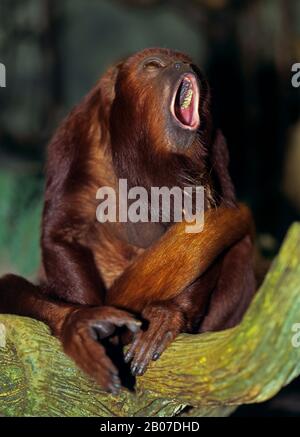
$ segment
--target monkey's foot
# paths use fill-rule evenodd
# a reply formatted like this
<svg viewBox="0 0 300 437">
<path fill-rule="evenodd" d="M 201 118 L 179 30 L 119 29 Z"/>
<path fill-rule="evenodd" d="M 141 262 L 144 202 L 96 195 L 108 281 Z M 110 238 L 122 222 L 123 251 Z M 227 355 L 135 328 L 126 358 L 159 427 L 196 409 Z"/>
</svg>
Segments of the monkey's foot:
<svg viewBox="0 0 300 437">
<path fill-rule="evenodd" d="M 180 332 L 183 324 L 182 313 L 171 304 L 169 303 L 163 304 L 150 305 L 145 308 L 142 314 L 144 319 L 148 321 L 149 325 L 146 331 L 140 331 L 136 333 L 132 343 L 130 346 L 128 351 L 125 356 L 125 361 L 128 362 L 132 359 L 131 366 L 131 371 L 134 376 L 140 376 L 144 374 L 151 360 L 157 360 L 168 346 L 176 337 Z"/>
<path fill-rule="evenodd" d="M 107 355 L 104 347 L 100 344 L 98 340 L 104 339 L 113 335 L 117 328 L 124 327 L 135 334 L 139 331 L 141 323 L 128 313 L 111 307 L 99 307 L 95 308 L 84 308 L 76 310 L 70 313 L 63 325 L 61 338 L 65 352 L 75 361 L 80 368 L 96 380 L 103 389 L 117 395 L 121 385 L 117 369 Z"/>
</svg>

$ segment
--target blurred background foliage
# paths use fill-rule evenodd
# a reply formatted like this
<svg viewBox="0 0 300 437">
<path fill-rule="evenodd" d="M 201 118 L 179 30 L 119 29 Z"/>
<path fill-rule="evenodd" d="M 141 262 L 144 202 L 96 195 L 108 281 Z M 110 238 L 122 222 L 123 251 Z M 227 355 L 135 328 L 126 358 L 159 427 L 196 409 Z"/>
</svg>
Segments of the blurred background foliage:
<svg viewBox="0 0 300 437">
<path fill-rule="evenodd" d="M 216 117 L 227 138 L 231 155 L 231 171 L 240 199 L 247 201 L 253 209 L 258 232 L 258 243 L 266 254 L 275 254 L 289 225 L 300 217 L 300 90 L 291 86 L 291 65 L 300 61 L 300 2 L 296 0 L 42 0 L 0 0 L 0 61 L 7 66 L 7 87 L 0 90 L 0 272 L 13 271 L 30 276 L 35 275 L 39 262 L 39 232 L 43 185 L 43 170 L 46 146 L 57 125 L 75 103 L 80 100 L 109 65 L 135 51 L 150 46 L 168 47 L 189 53 L 206 73 L 211 84 Z"/>
</svg>

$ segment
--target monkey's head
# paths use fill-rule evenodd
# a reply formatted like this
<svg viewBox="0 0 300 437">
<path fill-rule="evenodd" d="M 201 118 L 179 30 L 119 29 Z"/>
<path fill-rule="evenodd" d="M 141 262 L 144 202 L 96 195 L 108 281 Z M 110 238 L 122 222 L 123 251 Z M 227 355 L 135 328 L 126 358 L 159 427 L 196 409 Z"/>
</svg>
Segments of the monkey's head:
<svg viewBox="0 0 300 437">
<path fill-rule="evenodd" d="M 152 161 L 158 165 L 161 160 L 176 160 L 175 155 L 181 156 L 181 160 L 199 154 L 204 153 L 210 133 L 211 125 L 209 106 L 210 99 L 208 86 L 200 71 L 188 56 L 171 50 L 154 48 L 144 50 L 130 57 L 116 67 L 114 79 L 114 95 L 111 105 L 109 119 L 111 142 L 113 156 L 118 168 L 124 168 L 130 160 L 134 166 L 140 160 L 139 171 Z"/>
</svg>

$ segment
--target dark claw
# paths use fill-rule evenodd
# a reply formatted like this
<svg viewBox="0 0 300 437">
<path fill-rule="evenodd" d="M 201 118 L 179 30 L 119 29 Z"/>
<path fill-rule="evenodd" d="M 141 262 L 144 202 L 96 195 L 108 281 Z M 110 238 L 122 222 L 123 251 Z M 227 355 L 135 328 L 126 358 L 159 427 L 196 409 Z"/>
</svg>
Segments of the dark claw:
<svg viewBox="0 0 300 437">
<path fill-rule="evenodd" d="M 160 354 L 156 352 L 156 353 L 153 354 L 152 360 L 156 361 L 157 360 L 159 359 L 160 355 Z"/>
<path fill-rule="evenodd" d="M 110 385 L 109 388 L 110 392 L 114 395 L 118 395 L 119 394 L 119 390 L 116 386 L 112 385 Z"/>
<path fill-rule="evenodd" d="M 112 370 L 110 371 L 114 379 L 115 377 L 118 378 L 119 378 L 119 375 L 118 370 Z"/>
<path fill-rule="evenodd" d="M 133 376 L 136 376 L 138 372 L 139 367 L 137 366 L 139 365 L 135 365 L 131 368 L 131 372 Z"/>
<path fill-rule="evenodd" d="M 118 394 L 120 390 L 121 386 L 121 382 L 118 376 L 114 375 L 112 377 L 112 381 L 109 386 L 109 390 L 114 394 Z"/>
<path fill-rule="evenodd" d="M 115 386 L 118 385 L 120 385 L 120 380 L 118 376 L 117 375 L 113 375 L 112 378 L 113 382 Z"/>
<path fill-rule="evenodd" d="M 145 372 L 146 368 L 145 366 L 141 366 L 138 370 L 136 375 L 138 376 L 142 376 Z"/>
<path fill-rule="evenodd" d="M 124 358 L 125 363 L 127 363 L 131 360 L 132 356 L 133 355 L 129 352 L 127 352 Z"/>
<path fill-rule="evenodd" d="M 139 321 L 134 321 L 136 322 L 132 322 L 127 325 L 128 328 L 131 332 L 136 333 L 140 330 L 141 324 L 141 322 Z"/>
</svg>

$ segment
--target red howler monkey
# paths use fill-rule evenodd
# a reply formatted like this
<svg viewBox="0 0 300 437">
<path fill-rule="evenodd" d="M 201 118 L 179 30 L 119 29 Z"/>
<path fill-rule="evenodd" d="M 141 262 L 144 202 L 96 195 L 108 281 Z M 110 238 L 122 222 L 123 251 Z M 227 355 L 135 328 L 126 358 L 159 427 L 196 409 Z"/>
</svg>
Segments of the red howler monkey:
<svg viewBox="0 0 300 437">
<path fill-rule="evenodd" d="M 158 359 L 169 343 L 181 332 L 200 332 L 225 329 L 239 322 L 256 290 L 252 263 L 251 218 L 247 209 L 237 205 L 233 186 L 228 171 L 228 151 L 223 135 L 213 126 L 210 108 L 210 97 L 208 85 L 198 68 L 183 54 L 165 49 L 148 49 L 134 55 L 109 70 L 86 97 L 70 114 L 62 124 L 49 145 L 46 186 L 41 239 L 43 268 L 38 287 L 15 275 L 8 275 L 0 280 L 0 311 L 33 317 L 46 322 L 61 340 L 65 351 L 106 390 L 116 393 L 120 387 L 118 370 L 106 354 L 101 340 L 114 335 L 117 327 L 124 327 L 133 334 L 133 340 L 125 357 L 134 375 L 142 375 L 150 361 Z M 120 177 L 127 179 L 129 187 L 181 187 L 201 185 L 205 188 L 205 225 L 203 233 L 186 234 L 183 229 L 184 223 L 99 223 L 96 219 L 96 192 L 102 185 L 117 188 Z M 147 330 L 141 330 L 139 318 L 148 321 Z"/>
</svg>

